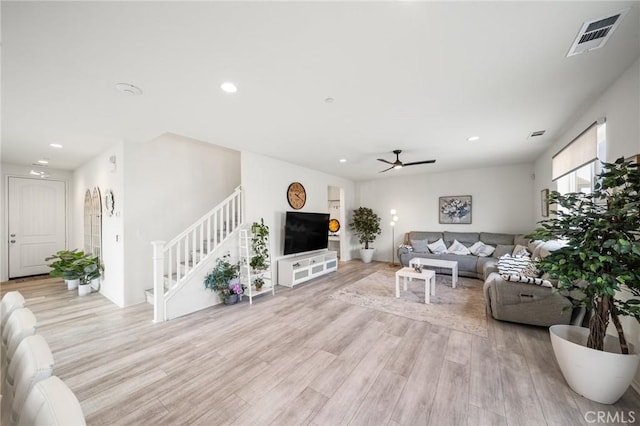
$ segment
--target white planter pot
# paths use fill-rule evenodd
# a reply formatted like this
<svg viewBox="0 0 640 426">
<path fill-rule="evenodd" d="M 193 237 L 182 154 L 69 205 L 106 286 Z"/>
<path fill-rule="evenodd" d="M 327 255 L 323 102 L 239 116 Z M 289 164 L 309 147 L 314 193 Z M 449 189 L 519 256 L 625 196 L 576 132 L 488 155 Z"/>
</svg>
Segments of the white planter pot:
<svg viewBox="0 0 640 426">
<path fill-rule="evenodd" d="M 80 280 L 78 279 L 69 280 L 65 279 L 65 283 L 67 284 L 67 289 L 70 290 L 76 289 L 78 287 L 79 283 Z"/>
<path fill-rule="evenodd" d="M 99 291 L 100 287 L 100 278 L 98 277 L 93 279 L 92 279 L 90 284 L 92 289 L 92 290 Z"/>
<path fill-rule="evenodd" d="M 550 337 L 555 356 L 565 379 L 569 385 L 574 391 L 588 399 L 605 404 L 613 404 L 626 392 L 634 377 L 640 363 L 640 356 L 630 343 L 629 348 L 630 354 L 624 355 L 620 353 L 618 336 L 606 335 L 604 344 L 605 352 L 585 347 L 590 329 L 582 327 L 567 325 L 555 325 L 550 327 Z"/>
<path fill-rule="evenodd" d="M 375 251 L 375 248 L 371 248 L 367 249 L 361 248 L 360 251 L 360 256 L 363 262 L 365 263 L 369 263 L 372 261 L 373 255 Z"/>
<path fill-rule="evenodd" d="M 80 284 L 78 287 L 78 295 L 81 296 L 85 296 L 90 294 L 92 289 L 91 288 L 91 284 L 89 283 L 87 284 Z"/>
</svg>

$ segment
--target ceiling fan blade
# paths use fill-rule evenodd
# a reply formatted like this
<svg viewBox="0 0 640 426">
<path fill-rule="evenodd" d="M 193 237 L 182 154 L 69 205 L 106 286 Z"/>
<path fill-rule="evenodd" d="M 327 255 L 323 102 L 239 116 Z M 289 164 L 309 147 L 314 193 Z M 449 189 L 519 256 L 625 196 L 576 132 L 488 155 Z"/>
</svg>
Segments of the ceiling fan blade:
<svg viewBox="0 0 640 426">
<path fill-rule="evenodd" d="M 383 159 L 376 159 L 379 161 L 389 164 L 395 164 L 393 163 Z"/>
<path fill-rule="evenodd" d="M 378 173 L 382 173 L 388 171 L 395 168 L 393 167 L 395 166 L 393 166 L 389 168 L 381 171 Z M 393 163 L 388 163 L 391 164 Z"/>
<path fill-rule="evenodd" d="M 404 163 L 404 166 L 418 165 L 421 164 L 429 164 L 434 163 L 437 161 L 435 160 L 427 160 L 425 161 L 414 162 L 408 163 Z"/>
</svg>

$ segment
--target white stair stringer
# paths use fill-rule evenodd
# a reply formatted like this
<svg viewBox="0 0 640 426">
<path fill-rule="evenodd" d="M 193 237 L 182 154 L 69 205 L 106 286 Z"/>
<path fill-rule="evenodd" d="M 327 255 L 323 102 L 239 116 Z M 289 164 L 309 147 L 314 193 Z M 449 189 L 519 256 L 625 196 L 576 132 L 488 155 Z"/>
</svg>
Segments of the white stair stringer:
<svg viewBox="0 0 640 426">
<path fill-rule="evenodd" d="M 204 288 L 203 281 L 206 274 L 215 264 L 215 260 L 227 252 L 237 253 L 232 248 L 233 243 L 237 244 L 237 233 L 244 221 L 242 194 L 239 186 L 230 196 L 167 244 L 161 241 L 152 242 L 154 250 L 154 284 L 152 294 L 154 309 L 154 322 L 160 322 L 196 311 L 218 303 L 218 296 Z"/>
</svg>

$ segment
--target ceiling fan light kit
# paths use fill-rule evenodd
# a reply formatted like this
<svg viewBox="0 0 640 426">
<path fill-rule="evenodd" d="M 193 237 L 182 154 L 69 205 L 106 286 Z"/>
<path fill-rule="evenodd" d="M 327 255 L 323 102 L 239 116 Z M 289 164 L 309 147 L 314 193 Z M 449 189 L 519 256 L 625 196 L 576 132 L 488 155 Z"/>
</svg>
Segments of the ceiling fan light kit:
<svg viewBox="0 0 640 426">
<path fill-rule="evenodd" d="M 392 152 L 396 155 L 396 161 L 392 162 L 388 161 L 384 159 L 377 159 L 377 160 L 390 165 L 391 167 L 381 171 L 378 173 L 382 173 L 393 169 L 400 169 L 404 167 L 416 165 L 427 164 L 431 164 L 436 162 L 436 160 L 430 160 L 420 161 L 416 162 L 404 163 L 399 160 L 399 156 L 402 150 L 397 149 Z"/>
</svg>

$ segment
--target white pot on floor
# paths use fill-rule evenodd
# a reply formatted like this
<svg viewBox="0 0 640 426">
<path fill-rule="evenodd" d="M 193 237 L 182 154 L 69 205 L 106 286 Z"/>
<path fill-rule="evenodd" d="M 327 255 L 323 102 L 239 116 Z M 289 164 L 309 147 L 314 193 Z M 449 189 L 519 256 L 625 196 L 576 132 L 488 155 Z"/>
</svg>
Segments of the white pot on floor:
<svg viewBox="0 0 640 426">
<path fill-rule="evenodd" d="M 67 284 L 67 288 L 68 290 L 72 290 L 77 288 L 79 284 L 80 279 L 65 279 L 65 283 Z"/>
<path fill-rule="evenodd" d="M 373 255 L 375 251 L 375 248 L 371 248 L 367 249 L 361 248 L 360 251 L 360 256 L 363 262 L 365 263 L 369 263 L 372 261 Z"/>
<path fill-rule="evenodd" d="M 555 356 L 565 379 L 569 385 L 574 391 L 588 399 L 605 404 L 613 404 L 627 391 L 633 379 L 640 364 L 640 356 L 629 343 L 629 355 L 621 354 L 617 336 L 607 335 L 604 344 L 605 352 L 585 347 L 589 333 L 589 328 L 567 325 L 555 325 L 550 327 L 550 337 Z"/>
<path fill-rule="evenodd" d="M 86 283 L 88 284 L 80 284 L 78 287 L 78 295 L 81 296 L 85 296 L 90 294 L 92 290 L 91 287 L 91 283 Z"/>
</svg>

